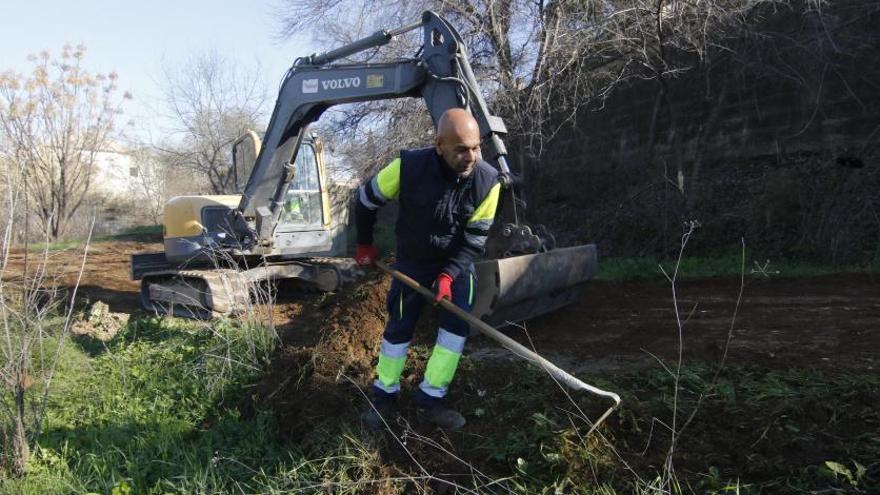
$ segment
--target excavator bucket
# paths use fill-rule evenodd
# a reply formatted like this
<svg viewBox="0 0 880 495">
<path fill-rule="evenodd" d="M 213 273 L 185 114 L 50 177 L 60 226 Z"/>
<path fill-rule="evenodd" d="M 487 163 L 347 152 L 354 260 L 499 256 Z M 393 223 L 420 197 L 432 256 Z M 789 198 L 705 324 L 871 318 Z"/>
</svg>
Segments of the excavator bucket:
<svg viewBox="0 0 880 495">
<path fill-rule="evenodd" d="M 493 326 L 502 326 L 523 321 L 547 313 L 574 302 L 578 296 L 580 287 L 596 275 L 598 268 L 596 248 L 593 244 L 564 248 L 560 248 L 545 252 L 483 261 L 475 264 L 478 280 L 478 290 L 472 314 Z"/>
</svg>

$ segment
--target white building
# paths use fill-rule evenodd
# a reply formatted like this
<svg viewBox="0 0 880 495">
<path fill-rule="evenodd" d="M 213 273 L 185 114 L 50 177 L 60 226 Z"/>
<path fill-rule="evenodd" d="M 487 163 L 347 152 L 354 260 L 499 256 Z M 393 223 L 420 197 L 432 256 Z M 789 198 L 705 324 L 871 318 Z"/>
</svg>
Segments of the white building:
<svg viewBox="0 0 880 495">
<path fill-rule="evenodd" d="M 129 151 L 124 145 L 118 142 L 111 141 L 105 149 L 97 152 L 92 175 L 91 192 L 112 197 L 129 195 L 138 189 L 139 172 Z"/>
</svg>

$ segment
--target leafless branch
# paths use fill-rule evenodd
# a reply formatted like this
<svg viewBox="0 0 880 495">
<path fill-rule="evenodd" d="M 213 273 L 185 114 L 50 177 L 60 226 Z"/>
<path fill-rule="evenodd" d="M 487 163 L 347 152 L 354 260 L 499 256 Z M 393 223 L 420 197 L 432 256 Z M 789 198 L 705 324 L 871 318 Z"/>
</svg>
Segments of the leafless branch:
<svg viewBox="0 0 880 495">
<path fill-rule="evenodd" d="M 231 161 L 231 144 L 247 130 L 260 130 L 266 99 L 266 92 L 258 63 L 254 68 L 235 66 L 215 50 L 191 55 L 181 66 L 166 66 L 163 74 L 162 85 L 167 116 L 173 124 L 169 131 L 170 137 L 163 142 L 154 143 L 154 147 L 170 168 L 185 168 L 200 174 L 214 194 L 233 193 L 237 187 Z"/>
</svg>

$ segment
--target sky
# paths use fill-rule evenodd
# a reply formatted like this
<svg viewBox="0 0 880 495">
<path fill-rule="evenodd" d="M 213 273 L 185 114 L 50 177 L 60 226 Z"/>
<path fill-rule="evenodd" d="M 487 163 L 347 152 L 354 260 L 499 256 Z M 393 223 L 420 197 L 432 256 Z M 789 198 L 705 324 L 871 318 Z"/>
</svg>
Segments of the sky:
<svg viewBox="0 0 880 495">
<path fill-rule="evenodd" d="M 119 92 L 129 91 L 134 98 L 125 103 L 120 124 L 130 136 L 142 138 L 162 127 L 156 111 L 161 108 L 160 85 L 163 63 L 178 66 L 187 58 L 199 52 L 215 48 L 227 58 L 250 68 L 259 60 L 263 79 L 268 91 L 267 115 L 271 110 L 280 80 L 295 58 L 315 52 L 308 35 L 284 40 L 278 40 L 279 24 L 273 12 L 281 0 L 230 1 L 226 0 L 153 0 L 149 1 L 103 0 L 0 0 L 0 17 L 3 21 L 0 37 L 0 71 L 10 69 L 27 74 L 31 67 L 27 56 L 45 50 L 57 56 L 65 44 L 87 46 L 84 65 L 91 73 L 117 71 Z"/>
</svg>

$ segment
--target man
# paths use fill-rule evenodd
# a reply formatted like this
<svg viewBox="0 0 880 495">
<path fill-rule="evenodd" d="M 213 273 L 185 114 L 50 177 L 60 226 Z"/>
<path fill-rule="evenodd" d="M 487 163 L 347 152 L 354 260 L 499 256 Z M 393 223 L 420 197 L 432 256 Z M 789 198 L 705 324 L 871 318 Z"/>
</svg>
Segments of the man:
<svg viewBox="0 0 880 495">
<path fill-rule="evenodd" d="M 487 236 L 495 215 L 500 189 L 497 171 L 480 158 L 480 138 L 478 124 L 468 111 L 456 107 L 444 113 L 438 121 L 435 147 L 418 150 L 406 150 L 360 188 L 356 207 L 357 245 L 356 261 L 363 265 L 372 264 L 378 256 L 372 236 L 378 208 L 390 200 L 399 200 L 399 215 L 396 226 L 397 246 L 395 267 L 423 285 L 436 287 L 435 303 L 446 297 L 463 310 L 471 311 L 477 285 L 472 261 L 483 253 Z M 380 415 L 371 407 L 362 417 L 369 426 L 377 430 L 383 426 L 381 416 L 391 412 L 400 388 L 400 376 L 404 367 L 408 348 L 424 299 L 395 279 L 387 296 L 388 321 L 383 336 L 373 391 L 373 404 Z M 464 416 L 443 403 L 470 330 L 466 322 L 445 311 L 441 315 L 437 339 L 415 398 L 419 418 L 445 429 L 457 429 L 465 424 Z"/>
</svg>

